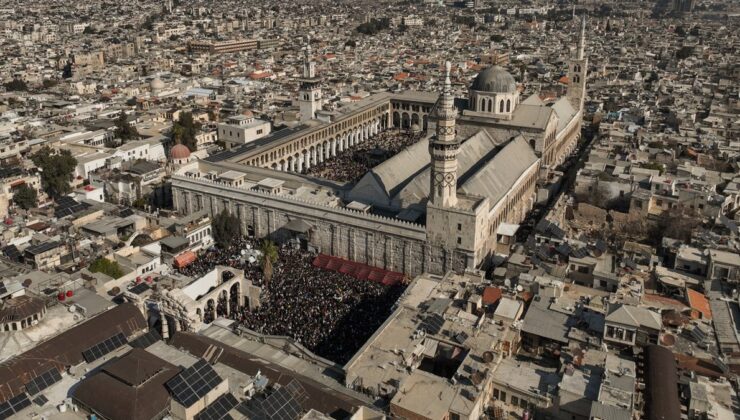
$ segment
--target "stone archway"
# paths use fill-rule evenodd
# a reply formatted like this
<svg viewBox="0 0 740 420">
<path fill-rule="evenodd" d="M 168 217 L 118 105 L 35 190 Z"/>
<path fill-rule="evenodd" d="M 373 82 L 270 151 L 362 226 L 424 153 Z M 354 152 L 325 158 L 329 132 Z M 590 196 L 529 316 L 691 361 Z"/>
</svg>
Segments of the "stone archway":
<svg viewBox="0 0 740 420">
<path fill-rule="evenodd" d="M 232 317 L 238 316 L 239 310 L 243 305 L 241 301 L 240 291 L 240 286 L 239 282 L 234 282 L 229 289 L 229 306 Z"/>
<path fill-rule="evenodd" d="M 205 323 L 209 323 L 213 322 L 216 318 L 216 304 L 214 300 L 215 299 L 208 299 L 205 306 L 204 311 L 204 317 L 203 322 Z"/>
</svg>

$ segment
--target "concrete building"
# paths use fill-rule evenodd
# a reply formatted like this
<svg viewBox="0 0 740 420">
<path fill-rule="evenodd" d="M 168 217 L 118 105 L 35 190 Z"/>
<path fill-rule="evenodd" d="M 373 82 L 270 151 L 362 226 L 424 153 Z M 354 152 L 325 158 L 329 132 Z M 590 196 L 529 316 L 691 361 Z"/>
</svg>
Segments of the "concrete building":
<svg viewBox="0 0 740 420">
<path fill-rule="evenodd" d="M 224 142 L 227 149 L 247 144 L 270 134 L 271 130 L 271 124 L 267 121 L 256 119 L 250 111 L 248 111 L 242 115 L 230 116 L 225 123 L 218 124 L 217 130 L 218 140 Z"/>
</svg>

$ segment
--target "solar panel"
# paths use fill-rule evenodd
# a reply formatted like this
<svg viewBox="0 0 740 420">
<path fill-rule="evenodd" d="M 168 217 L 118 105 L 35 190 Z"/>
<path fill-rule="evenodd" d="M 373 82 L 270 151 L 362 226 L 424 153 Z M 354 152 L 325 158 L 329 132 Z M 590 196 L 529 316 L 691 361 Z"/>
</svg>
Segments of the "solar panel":
<svg viewBox="0 0 740 420">
<path fill-rule="evenodd" d="M 55 368 L 51 368 L 40 375 L 35 377 L 28 382 L 25 386 L 27 393 L 32 396 L 35 395 L 44 390 L 55 383 L 61 381 L 62 378 L 60 372 Z"/>
<path fill-rule="evenodd" d="M 265 413 L 270 419 L 283 420 L 294 420 L 301 417 L 303 409 L 302 407 L 286 387 L 282 387 L 274 392 L 263 401 L 262 406 Z"/>
<path fill-rule="evenodd" d="M 139 295 L 147 290 L 151 288 L 147 283 L 142 282 L 129 289 L 129 292 Z"/>
<path fill-rule="evenodd" d="M 211 366 L 204 359 L 199 359 L 196 363 L 173 378 L 166 383 L 176 401 L 186 407 L 190 407 L 207 393 L 223 381 Z"/>
<path fill-rule="evenodd" d="M 239 403 L 231 393 L 228 393 L 223 395 L 195 416 L 196 420 L 220 420 L 231 419 L 231 416 L 227 413 L 234 408 Z"/>
<path fill-rule="evenodd" d="M 127 339 L 123 333 L 119 333 L 97 344 L 82 352 L 83 358 L 89 363 L 90 363 L 102 357 L 127 343 Z"/>
<path fill-rule="evenodd" d="M 132 347 L 141 348 L 146 348 L 150 346 L 156 342 L 162 339 L 158 332 L 155 330 L 151 330 L 145 334 L 133 340 L 129 343 Z"/>
<path fill-rule="evenodd" d="M 10 399 L 4 403 L 0 405 L 0 420 L 9 418 L 31 405 L 31 402 L 26 393 L 22 393 Z"/>
<path fill-rule="evenodd" d="M 45 405 L 48 401 L 48 399 L 42 394 L 33 399 L 33 402 L 39 406 L 41 406 Z"/>
<path fill-rule="evenodd" d="M 429 334 L 435 335 L 439 333 L 444 323 L 444 318 L 440 315 L 435 313 L 427 316 L 422 323 L 421 327 Z"/>
</svg>

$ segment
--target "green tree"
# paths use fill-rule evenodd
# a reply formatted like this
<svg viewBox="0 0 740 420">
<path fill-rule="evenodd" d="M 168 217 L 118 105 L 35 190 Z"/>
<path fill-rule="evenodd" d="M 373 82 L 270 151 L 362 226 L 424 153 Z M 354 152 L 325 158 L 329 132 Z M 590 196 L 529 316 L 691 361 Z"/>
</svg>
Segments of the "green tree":
<svg viewBox="0 0 740 420">
<path fill-rule="evenodd" d="M 117 261 L 112 261 L 104 257 L 100 257 L 92 262 L 88 268 L 90 272 L 99 272 L 107 275 L 115 279 L 119 278 L 124 275 L 123 270 Z"/>
<path fill-rule="evenodd" d="M 46 89 L 52 88 L 58 85 L 58 81 L 56 80 L 51 79 L 47 79 L 43 81 L 43 87 Z"/>
<path fill-rule="evenodd" d="M 34 163 L 41 171 L 41 180 L 44 191 L 51 197 L 55 199 L 71 191 L 70 183 L 73 178 L 73 173 L 77 165 L 77 161 L 71 154 L 69 150 L 56 151 L 48 146 L 45 146 L 37 152 L 31 155 L 31 159 Z"/>
<path fill-rule="evenodd" d="M 223 249 L 227 249 L 231 247 L 235 241 L 240 235 L 239 220 L 236 216 L 232 215 L 226 210 L 222 210 L 219 214 L 213 217 L 212 224 L 213 237 L 218 246 Z"/>
<path fill-rule="evenodd" d="M 120 138 L 123 143 L 125 143 L 130 140 L 135 140 L 140 138 L 139 134 L 137 129 L 128 123 L 127 116 L 125 112 L 121 111 L 115 122 L 116 130 L 116 135 Z"/>
<path fill-rule="evenodd" d="M 8 91 L 27 91 L 28 87 L 26 83 L 21 79 L 15 79 L 11 81 L 4 84 L 5 89 Z"/>
<path fill-rule="evenodd" d="M 271 281 L 273 274 L 273 264 L 277 261 L 278 257 L 278 251 L 276 245 L 271 241 L 266 239 L 261 242 L 260 250 L 262 253 L 262 267 L 264 279 L 267 284 Z"/>
<path fill-rule="evenodd" d="M 20 207 L 25 210 L 36 207 L 37 205 L 37 193 L 35 189 L 31 187 L 26 184 L 23 184 L 14 190 L 13 199 L 14 204 Z"/>
<path fill-rule="evenodd" d="M 174 122 L 172 130 L 172 137 L 175 142 L 187 146 L 190 151 L 193 152 L 197 150 L 197 142 L 196 137 L 200 128 L 200 124 L 194 121 L 192 113 L 186 112 L 182 112 L 179 117 L 178 120 Z"/>
</svg>

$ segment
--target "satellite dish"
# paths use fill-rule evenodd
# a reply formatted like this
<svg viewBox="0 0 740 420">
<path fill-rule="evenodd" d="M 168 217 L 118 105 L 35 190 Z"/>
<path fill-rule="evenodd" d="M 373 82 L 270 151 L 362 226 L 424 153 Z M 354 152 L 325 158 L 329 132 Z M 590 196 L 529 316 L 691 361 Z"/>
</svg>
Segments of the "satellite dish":
<svg viewBox="0 0 740 420">
<path fill-rule="evenodd" d="M 493 361 L 494 357 L 493 353 L 489 351 L 487 351 L 483 353 L 482 357 L 484 362 L 486 363 L 490 363 Z"/>
<path fill-rule="evenodd" d="M 505 279 L 504 282 L 505 287 L 510 288 L 511 288 L 511 280 L 509 279 Z"/>
<path fill-rule="evenodd" d="M 521 285 L 517 285 L 516 288 L 517 292 L 521 292 L 523 291 L 523 287 Z"/>
<path fill-rule="evenodd" d="M 480 371 L 475 371 L 471 376 L 470 378 L 472 383 L 477 386 L 478 385 L 482 382 L 484 378 L 483 375 Z"/>
<path fill-rule="evenodd" d="M 242 256 L 246 255 L 246 249 L 245 251 L 244 249 L 240 251 L 240 253 Z"/>
</svg>

